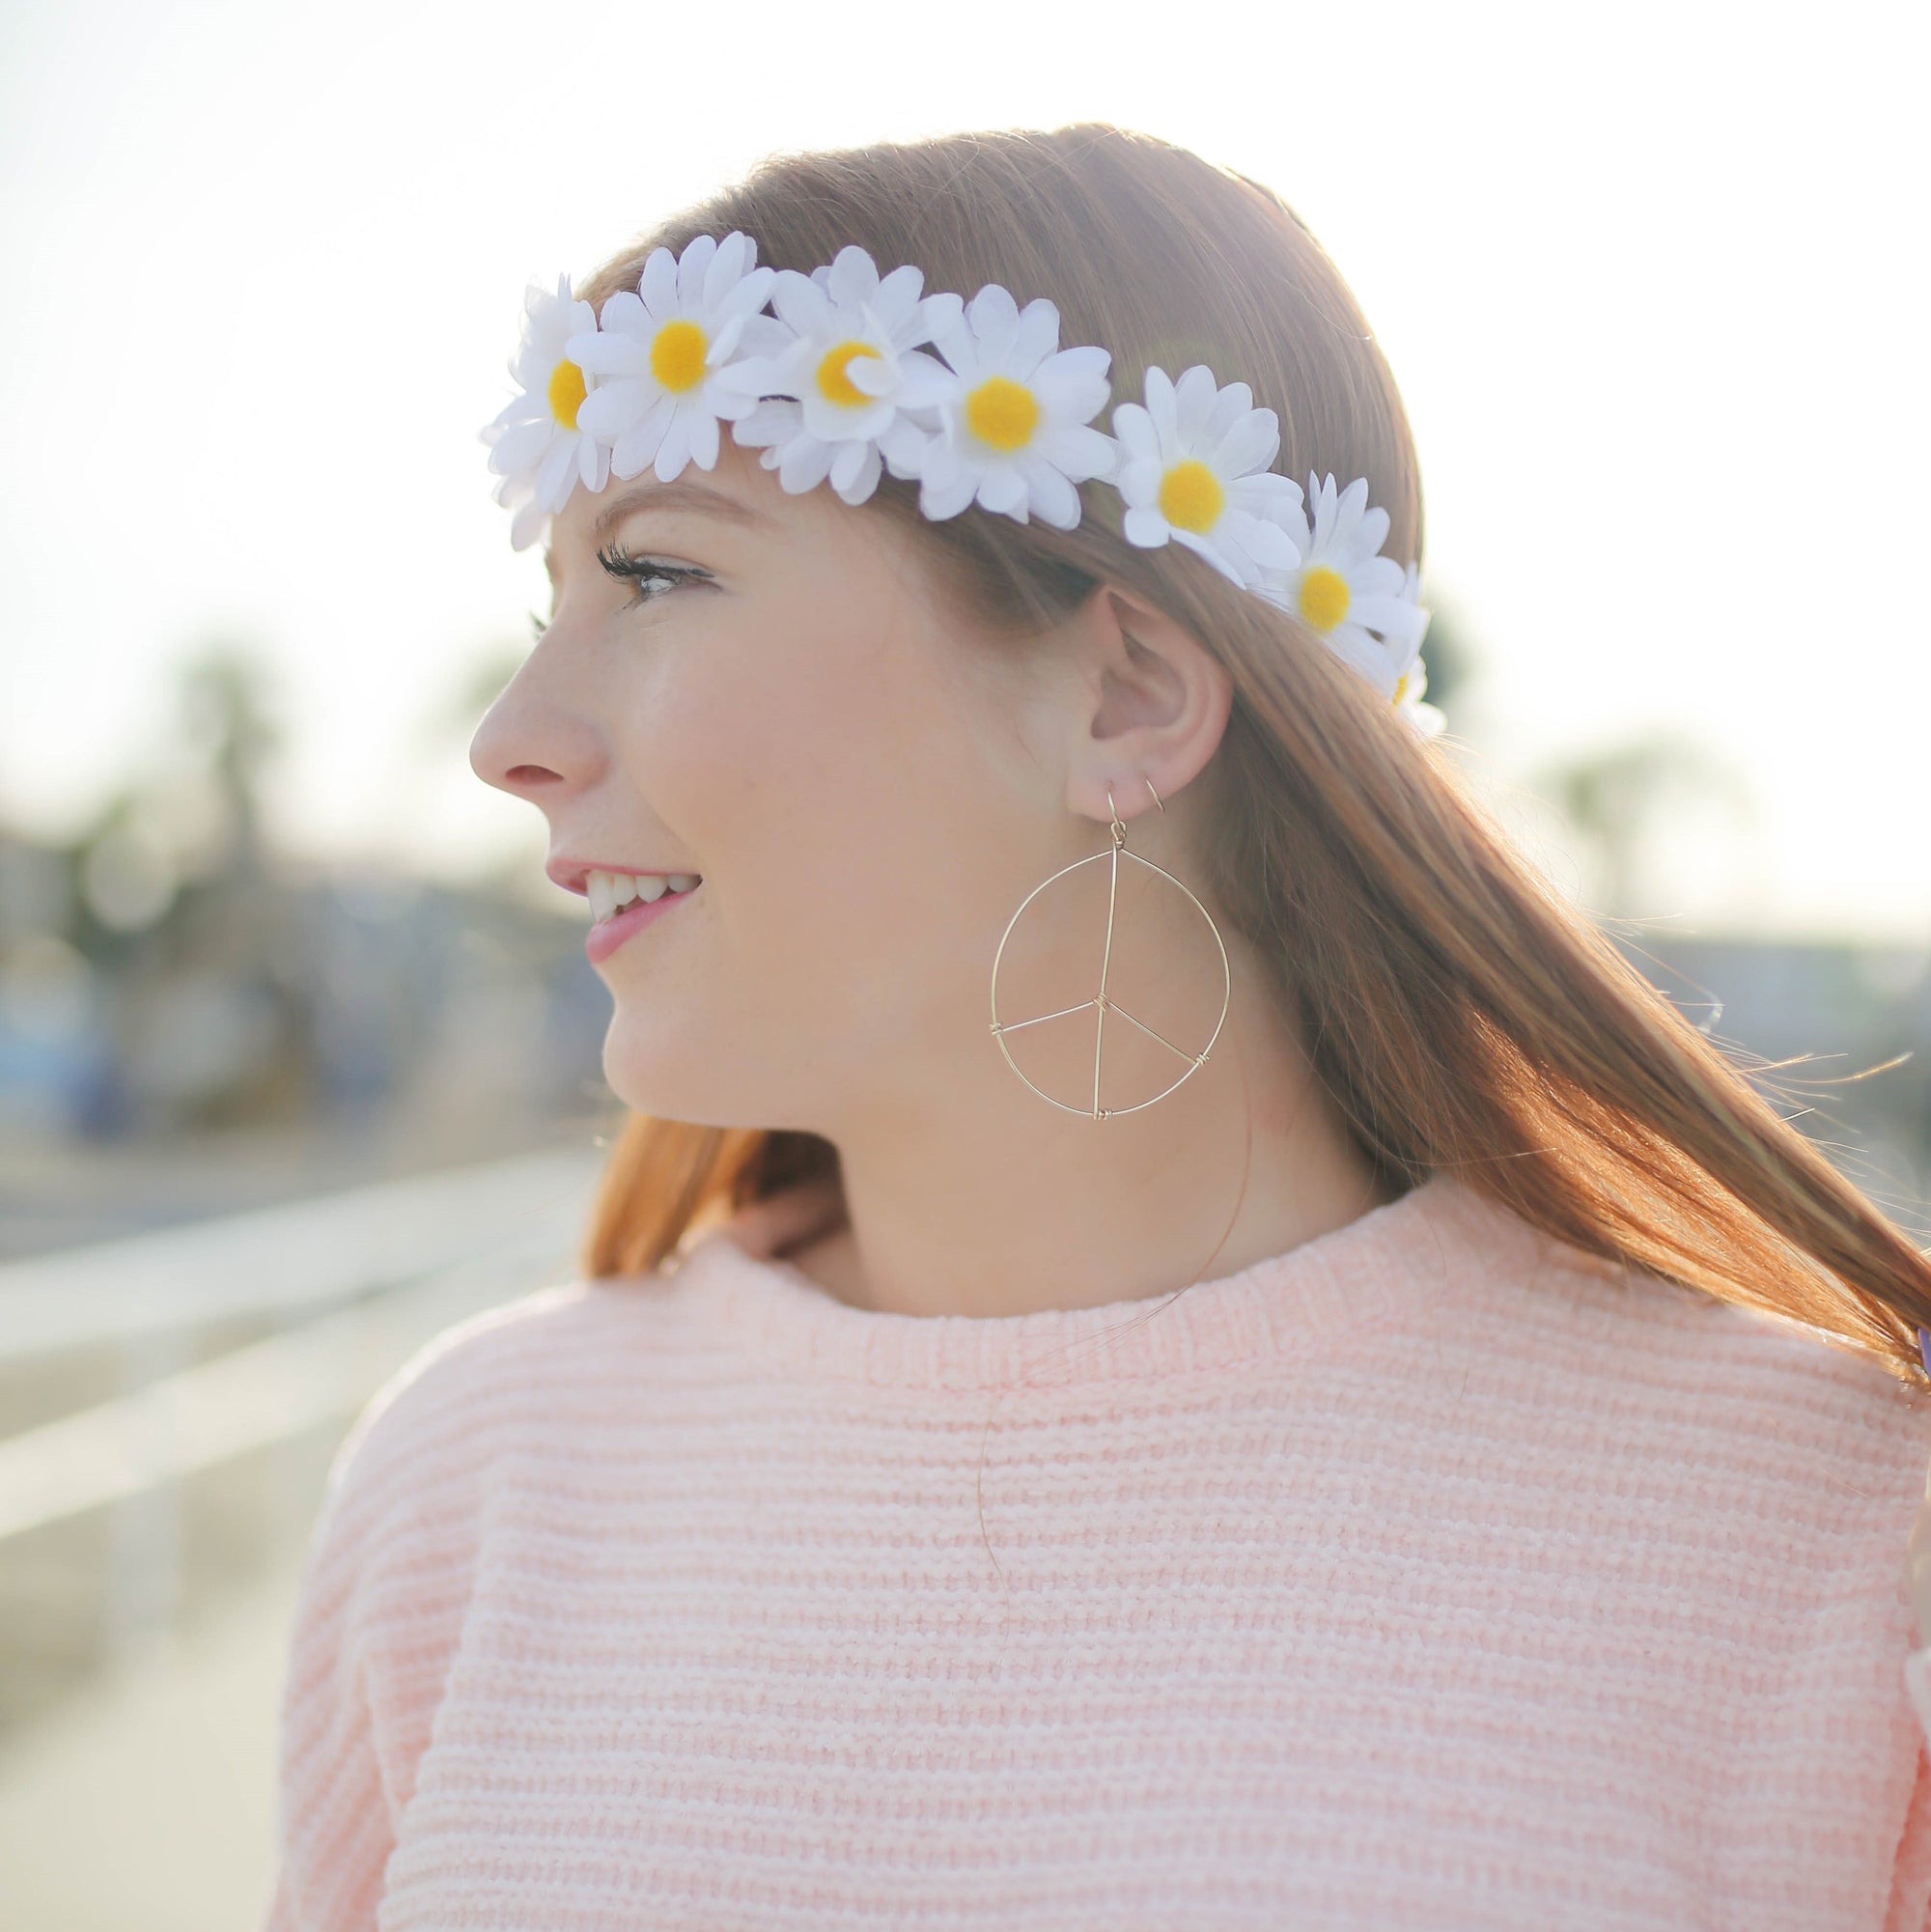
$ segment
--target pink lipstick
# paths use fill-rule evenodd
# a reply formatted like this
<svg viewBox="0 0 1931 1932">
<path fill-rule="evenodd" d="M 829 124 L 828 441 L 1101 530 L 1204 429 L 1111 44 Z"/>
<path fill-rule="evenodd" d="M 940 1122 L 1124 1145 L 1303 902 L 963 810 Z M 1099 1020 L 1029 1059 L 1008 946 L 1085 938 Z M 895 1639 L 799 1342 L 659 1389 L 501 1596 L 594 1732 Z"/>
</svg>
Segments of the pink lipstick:
<svg viewBox="0 0 1931 1932">
<path fill-rule="evenodd" d="M 585 955 L 593 965 L 601 964 L 620 948 L 635 934 L 670 913 L 702 887 L 700 882 L 683 891 L 667 891 L 652 902 L 633 900 L 610 916 L 593 925 L 585 940 Z"/>
</svg>

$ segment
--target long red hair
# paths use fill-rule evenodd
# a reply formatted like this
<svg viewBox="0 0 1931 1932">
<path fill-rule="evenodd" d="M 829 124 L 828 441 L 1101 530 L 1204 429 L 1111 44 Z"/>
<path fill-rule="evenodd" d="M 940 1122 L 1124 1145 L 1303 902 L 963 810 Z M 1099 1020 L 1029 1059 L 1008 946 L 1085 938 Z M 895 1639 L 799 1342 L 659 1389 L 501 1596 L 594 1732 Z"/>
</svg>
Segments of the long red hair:
<svg viewBox="0 0 1931 1932">
<path fill-rule="evenodd" d="M 1509 846 L 1440 748 L 1421 742 L 1297 619 L 1230 585 L 1178 551 L 1129 546 L 1108 491 L 1092 490 L 1071 534 L 971 511 L 943 524 L 918 518 L 912 487 L 886 480 L 863 514 L 908 517 L 977 615 L 1015 631 L 1066 611 L 1104 581 L 1122 585 L 1164 608 L 1226 666 L 1236 692 L 1227 733 L 1207 769 L 1212 832 L 1194 862 L 1223 911 L 1251 941 L 1359 1148 L 1395 1193 L 1444 1168 L 1565 1243 L 1791 1320 L 1921 1378 L 1915 1326 L 1931 1322 L 1931 1260 L 1775 1108 L 1745 1070 L 1699 1033 Z M 738 229 L 757 239 L 761 261 L 806 271 L 855 241 L 884 268 L 915 263 L 929 288 L 971 292 L 988 281 L 1058 304 L 1066 341 L 1110 350 L 1116 396 L 1138 395 L 1144 367 L 1207 363 L 1279 415 L 1282 473 L 1364 477 L 1392 520 L 1387 554 L 1419 557 L 1422 500 L 1410 430 L 1389 371 L 1346 285 L 1309 233 L 1272 191 L 1165 143 L 1100 125 L 975 135 L 776 159 L 610 261 L 584 291 L 594 303 L 635 282 L 650 247 Z M 612 1151 L 586 1249 L 594 1276 L 652 1271 L 694 1230 L 791 1183 L 837 1173 L 836 1148 L 806 1132 L 716 1128 L 633 1115 Z"/>
</svg>

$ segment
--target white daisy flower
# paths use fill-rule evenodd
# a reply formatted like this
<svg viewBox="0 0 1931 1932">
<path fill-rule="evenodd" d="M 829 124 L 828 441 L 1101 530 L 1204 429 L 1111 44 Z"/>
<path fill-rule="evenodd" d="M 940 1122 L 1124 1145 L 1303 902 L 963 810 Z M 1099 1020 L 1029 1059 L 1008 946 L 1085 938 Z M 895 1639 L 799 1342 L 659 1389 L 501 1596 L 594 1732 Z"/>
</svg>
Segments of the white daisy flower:
<svg viewBox="0 0 1931 1932">
<path fill-rule="evenodd" d="M 494 491 L 499 502 L 516 509 L 511 534 L 514 546 L 519 550 L 539 539 L 551 515 L 561 510 L 579 480 L 592 492 L 602 490 L 608 479 L 608 452 L 579 424 L 578 415 L 594 381 L 569 352 L 571 338 L 596 326 L 592 305 L 574 297 L 568 275 L 560 275 L 554 294 L 533 283 L 526 292 L 522 343 L 509 369 L 522 390 L 481 434 L 491 447 L 488 466 L 503 478 Z"/>
<path fill-rule="evenodd" d="M 1427 685 L 1426 667 L 1418 654 L 1397 679 L 1391 703 L 1397 714 L 1424 738 L 1433 738 L 1440 735 L 1446 725 L 1445 714 L 1439 708 L 1424 701 Z"/>
<path fill-rule="evenodd" d="M 652 464 L 660 481 L 673 481 L 690 461 L 706 471 L 714 467 L 719 448 L 718 423 L 747 414 L 753 403 L 722 380 L 721 370 L 740 353 L 766 350 L 785 339 L 778 323 L 761 315 L 774 279 L 771 268 L 755 266 L 756 243 L 749 236 L 734 231 L 721 243 L 708 234 L 691 238 L 680 257 L 658 247 L 648 257 L 635 292 L 621 291 L 604 301 L 600 327 L 571 338 L 571 357 L 600 381 L 578 415 L 582 428 L 611 447 L 611 473 L 628 480 Z"/>
<path fill-rule="evenodd" d="M 1314 629 L 1336 653 L 1371 678 L 1385 696 L 1394 697 L 1397 683 L 1419 650 L 1428 615 L 1417 603 L 1417 572 L 1379 553 L 1391 525 L 1387 511 L 1368 505 L 1368 484 L 1359 478 L 1338 494 L 1332 474 L 1321 481 L 1310 474 L 1306 512 L 1298 513 L 1296 536 L 1302 555 L 1295 568 L 1266 573 L 1265 592 Z"/>
<path fill-rule="evenodd" d="M 808 276 L 787 269 L 776 274 L 771 304 L 787 332 L 786 346 L 769 354 L 744 358 L 724 372 L 729 383 L 758 405 L 733 426 L 737 442 L 763 448 L 763 466 L 776 470 L 783 490 L 798 494 L 827 479 L 846 503 L 859 504 L 871 497 L 885 464 L 900 478 L 915 476 L 930 434 L 930 415 L 957 386 L 951 373 L 918 348 L 957 320 L 963 305 L 958 294 L 921 295 L 922 272 L 903 266 L 882 279 L 867 252 L 854 244 Z"/>
<path fill-rule="evenodd" d="M 1195 364 L 1175 382 L 1158 366 L 1146 370 L 1144 406 L 1126 403 L 1114 411 L 1113 425 L 1121 455 L 1116 482 L 1127 506 L 1123 528 L 1129 543 L 1154 548 L 1174 541 L 1196 551 L 1237 583 L 1258 585 L 1264 568 L 1292 568 L 1301 554 L 1289 532 L 1297 517 L 1301 494 L 1296 483 L 1268 469 L 1279 447 L 1277 415 L 1271 409 L 1253 407 L 1250 386 L 1238 381 L 1219 388 L 1208 367 Z"/>
<path fill-rule="evenodd" d="M 1037 298 L 1021 310 L 1005 288 L 991 284 L 980 290 L 954 324 L 935 336 L 935 347 L 959 378 L 957 392 L 938 407 L 943 432 L 923 450 L 919 508 L 929 519 L 950 518 L 973 502 L 1025 523 L 1033 515 L 1053 527 L 1072 530 L 1079 522 L 1078 482 L 1112 474 L 1116 446 L 1102 431 L 1086 427 L 1107 401 L 1109 353 L 1092 347 L 1058 350 L 1059 315 L 1051 301 Z"/>
</svg>

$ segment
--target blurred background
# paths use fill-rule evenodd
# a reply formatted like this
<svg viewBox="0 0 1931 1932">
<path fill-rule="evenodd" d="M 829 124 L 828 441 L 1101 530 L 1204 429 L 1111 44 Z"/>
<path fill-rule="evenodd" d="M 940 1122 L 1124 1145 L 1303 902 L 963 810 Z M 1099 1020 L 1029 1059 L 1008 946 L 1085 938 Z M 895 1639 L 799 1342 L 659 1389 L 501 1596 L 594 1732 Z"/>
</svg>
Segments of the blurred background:
<svg viewBox="0 0 1931 1932">
<path fill-rule="evenodd" d="M 584 272 L 639 230 L 773 150 L 1094 117 L 1148 128 L 1277 186 L 1335 255 L 1383 340 L 1413 413 L 1429 494 L 1430 695 L 1447 710 L 1456 755 L 1535 859 L 1717 1038 L 1774 1062 L 1786 1108 L 1906 1223 L 1922 1230 L 1931 1170 L 1931 853 L 1924 749 L 1931 621 L 1905 598 L 1926 516 L 1921 7 L 1840 4 L 1825 36 L 1797 9 L 1212 6 L 1182 14 L 1002 0 L 938 14 L 850 0 L 829 14 L 747 3 L 692 19 L 628 6 L 16 0 L 0 14 L 0 1923 L 23 1932 L 256 1926 L 273 1867 L 276 1705 L 297 1569 L 334 1445 L 379 1380 L 440 1327 L 564 1274 L 613 1106 L 597 1065 L 605 1010 L 574 903 L 543 882 L 538 817 L 469 776 L 465 742 L 547 601 L 537 557 L 512 553 L 475 432 L 506 400 L 524 282 Z"/>
</svg>

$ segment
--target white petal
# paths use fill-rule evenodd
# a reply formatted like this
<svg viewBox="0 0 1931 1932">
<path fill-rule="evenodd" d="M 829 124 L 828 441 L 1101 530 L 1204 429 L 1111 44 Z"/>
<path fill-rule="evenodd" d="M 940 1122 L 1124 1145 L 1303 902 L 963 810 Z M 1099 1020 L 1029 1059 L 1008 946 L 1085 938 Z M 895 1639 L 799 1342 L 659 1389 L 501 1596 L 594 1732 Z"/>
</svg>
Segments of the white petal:
<svg viewBox="0 0 1931 1932">
<path fill-rule="evenodd" d="M 634 292 L 620 290 L 606 298 L 601 316 L 600 328 L 606 333 L 624 333 L 646 336 L 654 332 L 654 325 L 639 296 Z"/>
<path fill-rule="evenodd" d="M 639 294 L 653 321 L 659 323 L 675 314 L 677 303 L 677 267 L 675 259 L 667 248 L 653 249 L 639 278 Z"/>
<path fill-rule="evenodd" d="M 1022 454 L 1017 464 L 1025 478 L 1031 513 L 1049 525 L 1061 529 L 1076 529 L 1080 518 L 1080 498 L 1073 483 L 1049 463 L 1027 452 Z"/>
<path fill-rule="evenodd" d="M 1069 365 L 1067 351 L 1048 358 L 1027 379 L 1046 409 L 1063 420 L 1077 424 L 1085 424 L 1105 406 L 1110 388 L 1104 375 L 1098 375 L 1077 363 Z"/>
<path fill-rule="evenodd" d="M 774 280 L 770 300 L 777 317 L 800 336 L 827 333 L 834 323 L 834 312 L 825 292 L 810 278 L 791 270 L 780 270 Z"/>
<path fill-rule="evenodd" d="M 1074 424 L 1047 431 L 1037 438 L 1038 453 L 1075 483 L 1095 478 L 1111 477 L 1118 458 L 1118 444 L 1099 431 Z"/>
<path fill-rule="evenodd" d="M 830 298 L 841 306 L 859 307 L 879 292 L 880 279 L 876 266 L 867 252 L 856 244 L 849 244 L 839 250 L 829 266 L 827 286 Z"/>
<path fill-rule="evenodd" d="M 1136 507 L 1128 510 L 1123 520 L 1123 533 L 1130 543 L 1140 547 L 1158 547 L 1166 545 L 1172 532 L 1164 517 L 1148 508 Z"/>
<path fill-rule="evenodd" d="M 1121 466 L 1114 480 L 1122 497 L 1133 507 L 1149 507 L 1157 502 L 1163 478 L 1165 465 L 1157 458 L 1136 458 L 1129 461 Z"/>
<path fill-rule="evenodd" d="M 1392 564 L 1393 559 L 1379 559 L 1378 555 L 1386 540 L 1390 526 L 1389 514 L 1385 509 L 1376 506 L 1364 510 L 1357 528 L 1345 534 L 1346 552 L 1352 561 L 1363 562 L 1373 559 Z"/>
<path fill-rule="evenodd" d="M 1247 383 L 1236 381 L 1218 392 L 1200 431 L 1202 452 L 1217 447 L 1234 427 L 1253 412 L 1252 393 Z"/>
<path fill-rule="evenodd" d="M 690 460 L 692 440 L 689 412 L 682 407 L 674 410 L 655 458 L 653 468 L 659 481 L 670 482 L 680 476 Z"/>
<path fill-rule="evenodd" d="M 699 300 L 706 311 L 714 313 L 748 270 L 755 252 L 755 243 L 741 231 L 732 231 L 715 248 L 707 268 Z"/>
<path fill-rule="evenodd" d="M 955 400 L 962 391 L 961 379 L 933 357 L 913 349 L 900 356 L 900 386 L 897 398 L 900 406 L 910 408 L 932 408 L 941 406 Z M 854 375 L 854 386 L 859 386 Z"/>
<path fill-rule="evenodd" d="M 869 401 L 862 406 L 834 404 L 812 386 L 799 398 L 805 430 L 816 437 L 832 442 L 854 438 L 868 440 L 882 434 L 894 417 L 895 406 L 890 400 Z"/>
<path fill-rule="evenodd" d="M 755 447 L 774 445 L 785 441 L 798 434 L 801 427 L 801 412 L 797 402 L 785 400 L 767 400 L 757 405 L 748 415 L 733 423 L 733 440 L 742 445 Z"/>
<path fill-rule="evenodd" d="M 691 418 L 689 435 L 691 459 L 699 468 L 709 471 L 714 468 L 719 453 L 719 434 L 717 418 L 700 406 L 689 411 Z"/>
<path fill-rule="evenodd" d="M 513 547 L 518 550 L 525 549 L 540 537 L 549 520 L 549 514 L 533 500 L 520 505 L 513 519 L 511 533 Z"/>
<path fill-rule="evenodd" d="M 1025 480 L 1015 467 L 1003 463 L 988 467 L 981 480 L 977 492 L 977 500 L 982 507 L 997 513 L 1012 514 L 1023 511 L 1028 495 Z"/>
<path fill-rule="evenodd" d="M 1247 581 L 1230 559 L 1213 545 L 1192 532 L 1175 528 L 1172 533 L 1173 540 L 1203 557 L 1224 575 L 1239 585 Z"/>
<path fill-rule="evenodd" d="M 1113 434 L 1129 458 L 1158 462 L 1161 455 L 1160 439 L 1152 418 L 1147 409 L 1138 404 L 1127 403 L 1118 406 L 1113 413 Z"/>
<path fill-rule="evenodd" d="M 928 471 L 921 485 L 919 502 L 921 513 L 929 519 L 943 520 L 957 515 L 972 502 L 978 486 L 978 474 L 972 469 L 956 467 L 941 481 L 935 480 Z"/>
<path fill-rule="evenodd" d="M 1217 476 L 1230 479 L 1244 477 L 1257 470 L 1266 470 L 1279 449 L 1278 420 L 1273 410 L 1252 410 L 1245 413 L 1225 434 L 1207 460 Z"/>
<path fill-rule="evenodd" d="M 834 453 L 833 446 L 808 434 L 799 434 L 784 450 L 778 463 L 779 480 L 782 488 L 789 493 L 801 493 L 824 481 L 829 470 Z"/>
<path fill-rule="evenodd" d="M 862 445 L 863 460 L 852 480 L 842 484 L 834 477 L 833 487 L 837 494 L 848 504 L 855 506 L 867 501 L 875 491 L 882 473 L 882 461 L 876 445 Z"/>
<path fill-rule="evenodd" d="M 667 397 L 661 397 L 640 420 L 621 433 L 613 444 L 611 458 L 613 473 L 621 479 L 628 480 L 640 474 L 653 462 L 674 414 L 674 401 Z"/>
<path fill-rule="evenodd" d="M 642 416 L 661 395 L 655 382 L 621 378 L 589 391 L 577 411 L 577 429 L 606 441 L 614 439 L 623 430 Z"/>
<path fill-rule="evenodd" d="M 863 470 L 871 445 L 859 442 L 849 442 L 836 449 L 828 474 L 828 479 L 834 490 L 842 492 L 849 488 Z"/>
<path fill-rule="evenodd" d="M 1010 293 L 995 282 L 983 286 L 965 307 L 965 317 L 972 334 L 981 345 L 984 360 L 995 366 L 1001 361 L 1000 345 L 1010 342 L 1017 327 L 1019 308 Z"/>
<path fill-rule="evenodd" d="M 902 346 L 908 348 L 934 339 L 939 332 L 948 332 L 959 326 L 963 313 L 963 298 L 955 293 L 939 292 L 923 297 L 912 322 L 909 325 Z"/>
<path fill-rule="evenodd" d="M 1349 616 L 1366 629 L 1380 632 L 1389 643 L 1406 651 L 1412 651 L 1418 646 L 1426 628 L 1426 619 L 1417 607 L 1397 597 L 1370 596 L 1351 601 Z"/>
<path fill-rule="evenodd" d="M 1185 371 L 1175 385 L 1174 394 L 1176 429 L 1180 446 L 1189 455 L 1201 454 L 1201 445 L 1217 391 L 1215 376 L 1206 365 L 1195 364 Z"/>
<path fill-rule="evenodd" d="M 744 355 L 714 370 L 710 378 L 727 389 L 754 399 L 779 392 L 786 380 L 786 373 L 778 361 L 769 356 Z"/>
<path fill-rule="evenodd" d="M 865 304 L 893 342 L 901 349 L 926 339 L 932 321 L 921 309 L 920 295 L 923 280 L 922 270 L 909 265 L 893 269 L 865 299 Z"/>
<path fill-rule="evenodd" d="M 1013 372 L 1028 377 L 1057 350 L 1060 320 L 1056 306 L 1046 298 L 1037 298 L 1028 302 L 1020 313 L 1008 358 Z"/>
<path fill-rule="evenodd" d="M 934 438 L 901 414 L 879 440 L 881 453 L 892 475 L 903 480 L 919 476 L 923 470 L 925 455 Z"/>
<path fill-rule="evenodd" d="M 847 379 L 863 394 L 876 398 L 895 395 L 900 381 L 900 370 L 894 363 L 877 355 L 854 355 L 846 367 Z"/>
<path fill-rule="evenodd" d="M 1174 386 L 1164 371 L 1157 367 L 1148 367 L 1145 378 L 1145 408 L 1156 434 L 1158 450 L 1162 457 L 1177 453 L 1179 447 L 1176 431 L 1176 409 Z M 1116 411 L 1115 430 L 1119 433 L 1119 419 Z"/>
<path fill-rule="evenodd" d="M 681 311 L 688 314 L 702 305 L 705 272 L 716 253 L 716 238 L 709 235 L 698 235 L 688 241 L 680 259 L 677 282 L 678 304 Z"/>
<path fill-rule="evenodd" d="M 1258 564 L 1277 569 L 1294 569 L 1301 561 L 1299 547 L 1279 525 L 1241 511 L 1229 511 L 1227 519 L 1233 523 L 1241 545 L 1251 558 Z"/>
<path fill-rule="evenodd" d="M 575 471 L 575 436 L 571 433 L 563 433 L 556 437 L 539 464 L 535 479 L 535 497 L 552 514 L 561 510 L 574 484 Z"/>
<path fill-rule="evenodd" d="M 541 460 L 552 434 L 552 425 L 546 421 L 531 421 L 516 425 L 505 431 L 493 446 L 489 463 L 491 470 L 510 475 L 534 467 Z"/>
</svg>

